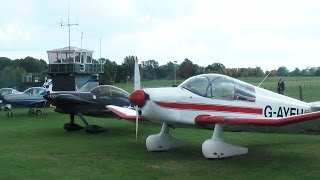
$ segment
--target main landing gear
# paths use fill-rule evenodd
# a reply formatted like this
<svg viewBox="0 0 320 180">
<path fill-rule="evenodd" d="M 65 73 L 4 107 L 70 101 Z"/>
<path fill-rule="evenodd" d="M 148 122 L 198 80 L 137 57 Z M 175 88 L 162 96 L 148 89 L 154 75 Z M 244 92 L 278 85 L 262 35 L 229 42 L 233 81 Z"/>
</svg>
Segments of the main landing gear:
<svg viewBox="0 0 320 180">
<path fill-rule="evenodd" d="M 170 149 L 179 147 L 183 145 L 183 144 L 181 141 L 174 138 L 169 134 L 170 127 L 165 123 L 163 123 L 161 131 L 159 134 L 151 135 L 147 137 L 146 142 L 146 146 L 148 151 L 165 151 Z"/>
<path fill-rule="evenodd" d="M 38 109 L 35 109 L 31 108 L 28 110 L 28 114 L 30 115 L 34 115 L 41 116 L 43 114 L 42 110 Z M 7 117 L 11 117 L 13 116 L 13 112 L 11 110 L 11 106 L 10 108 L 6 107 L 5 106 L 4 110 L 7 111 Z"/>
<path fill-rule="evenodd" d="M 106 130 L 105 128 L 95 125 L 91 125 L 87 123 L 87 122 L 84 118 L 82 114 L 78 113 L 77 112 L 77 116 L 82 120 L 86 127 L 85 128 L 79 125 L 74 122 L 74 114 L 70 114 L 70 123 L 68 123 L 64 124 L 63 128 L 67 131 L 75 131 L 83 129 L 85 129 L 86 132 L 92 134 L 103 132 L 107 131 Z"/>
<path fill-rule="evenodd" d="M 28 112 L 30 115 L 34 114 L 38 116 L 41 116 L 43 114 L 42 110 L 38 109 L 36 109 L 30 108 Z"/>
<path fill-rule="evenodd" d="M 221 158 L 239 155 L 246 154 L 247 154 L 248 150 L 247 148 L 239 146 L 226 143 L 220 136 L 222 132 L 223 128 L 221 125 L 217 124 L 216 123 L 214 130 L 212 138 L 205 141 L 204 142 L 202 145 L 202 152 L 205 158 Z"/>
<path fill-rule="evenodd" d="M 222 132 L 223 129 L 221 125 L 217 124 L 216 123 L 214 130 L 212 138 L 205 141 L 202 145 L 202 152 L 204 157 L 207 158 L 221 158 L 238 155 L 245 154 L 247 154 L 248 150 L 247 148 L 239 146 L 226 143 L 220 136 Z M 170 136 L 169 131 L 169 126 L 165 123 L 164 122 L 160 133 L 159 134 L 151 135 L 146 139 L 146 146 L 148 151 L 165 151 L 174 148 L 182 146 L 182 142 Z"/>
</svg>

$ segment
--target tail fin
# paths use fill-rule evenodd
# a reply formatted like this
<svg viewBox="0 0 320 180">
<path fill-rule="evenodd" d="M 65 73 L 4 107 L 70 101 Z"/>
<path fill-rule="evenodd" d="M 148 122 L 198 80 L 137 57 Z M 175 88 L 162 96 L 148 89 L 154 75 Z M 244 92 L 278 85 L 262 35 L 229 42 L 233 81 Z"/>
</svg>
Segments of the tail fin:
<svg viewBox="0 0 320 180">
<path fill-rule="evenodd" d="M 140 79 L 140 75 L 138 61 L 137 56 L 135 60 L 134 76 L 134 90 L 142 89 L 141 88 Z"/>
<path fill-rule="evenodd" d="M 42 87 L 46 88 L 46 91 L 51 93 L 52 91 L 53 84 L 52 83 L 52 79 L 49 79 L 45 78 L 45 81 Z"/>
</svg>

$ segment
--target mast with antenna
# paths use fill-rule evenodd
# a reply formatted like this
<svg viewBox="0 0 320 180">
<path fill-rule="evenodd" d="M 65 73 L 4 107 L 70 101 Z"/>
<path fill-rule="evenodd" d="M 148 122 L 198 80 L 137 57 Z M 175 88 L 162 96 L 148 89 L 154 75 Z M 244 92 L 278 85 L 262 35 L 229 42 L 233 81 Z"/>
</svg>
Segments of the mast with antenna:
<svg viewBox="0 0 320 180">
<path fill-rule="evenodd" d="M 100 38 L 100 64 L 101 62 L 101 36 Z"/>
<path fill-rule="evenodd" d="M 67 24 L 63 24 L 62 17 L 61 20 L 61 26 L 68 26 L 69 38 L 69 54 L 70 52 L 70 26 L 77 25 L 79 24 L 77 23 L 72 23 L 74 24 L 70 23 L 69 10 L 69 1 L 68 3 L 68 23 Z"/>
<path fill-rule="evenodd" d="M 81 48 L 80 59 L 80 63 L 82 63 L 82 46 L 83 34 L 85 33 L 81 32 Z"/>
</svg>

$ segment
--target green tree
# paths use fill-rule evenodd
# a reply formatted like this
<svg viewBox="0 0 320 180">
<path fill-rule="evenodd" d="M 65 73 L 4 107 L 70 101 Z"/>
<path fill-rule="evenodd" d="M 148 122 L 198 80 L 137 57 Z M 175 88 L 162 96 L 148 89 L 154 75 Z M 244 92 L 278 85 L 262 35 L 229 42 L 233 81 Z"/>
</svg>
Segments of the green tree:
<svg viewBox="0 0 320 180">
<path fill-rule="evenodd" d="M 291 73 L 292 76 L 300 76 L 301 74 L 301 72 L 299 68 L 297 66 Z"/>
<path fill-rule="evenodd" d="M 194 75 L 195 75 L 196 70 L 193 63 L 188 59 L 186 58 L 181 64 L 179 68 L 179 76 L 182 78 L 188 78 Z"/>
<path fill-rule="evenodd" d="M 146 61 L 142 61 L 141 64 L 141 69 L 143 72 L 143 77 L 141 78 L 146 79 L 156 79 L 157 75 L 159 71 L 159 65 L 157 61 L 153 60 L 150 60 Z"/>
<path fill-rule="evenodd" d="M 111 61 L 108 59 L 103 58 L 102 57 L 101 62 L 104 62 L 104 72 L 100 77 L 100 82 L 103 84 L 114 84 L 116 79 L 117 72 L 117 68 L 118 66 L 116 62 L 115 61 Z"/>
<path fill-rule="evenodd" d="M 227 73 L 226 70 L 225 66 L 221 63 L 214 63 L 210 65 L 209 65 L 205 68 L 205 72 L 210 73 L 226 74 Z"/>
<path fill-rule="evenodd" d="M 135 60 L 138 58 L 135 56 L 126 56 L 124 59 L 124 60 L 122 64 L 123 72 L 125 74 L 116 74 L 123 78 L 123 77 L 127 78 L 126 77 L 130 76 L 131 79 L 134 75 L 134 70 Z"/>
<path fill-rule="evenodd" d="M 252 68 L 253 76 L 258 77 L 264 76 L 264 72 L 263 71 L 260 67 L 257 67 L 253 69 Z"/>
<path fill-rule="evenodd" d="M 277 76 L 288 76 L 289 72 L 289 71 L 286 67 L 282 66 L 278 68 L 277 72 Z"/>
<path fill-rule="evenodd" d="M 315 76 L 320 76 L 320 67 L 317 67 L 316 71 L 315 72 Z"/>
<path fill-rule="evenodd" d="M 19 86 L 19 85 L 22 81 L 22 77 L 21 75 L 26 73 L 25 69 L 23 67 L 19 67 L 7 66 L 0 72 L 0 87 L 10 87 Z"/>
<path fill-rule="evenodd" d="M 1 71 L 6 67 L 14 64 L 13 63 L 11 60 L 11 59 L 4 57 L 0 57 L 0 71 Z"/>
</svg>

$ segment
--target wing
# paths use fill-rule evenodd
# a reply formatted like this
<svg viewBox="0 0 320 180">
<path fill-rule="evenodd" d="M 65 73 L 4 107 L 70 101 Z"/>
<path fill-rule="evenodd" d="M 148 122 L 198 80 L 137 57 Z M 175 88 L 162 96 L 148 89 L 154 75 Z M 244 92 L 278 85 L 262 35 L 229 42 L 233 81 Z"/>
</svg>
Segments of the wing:
<svg viewBox="0 0 320 180">
<path fill-rule="evenodd" d="M 131 121 L 136 119 L 136 111 L 133 109 L 126 107 L 122 107 L 111 105 L 107 105 L 106 107 L 111 111 L 116 114 L 120 117 L 124 119 L 131 120 Z M 140 116 L 139 115 L 139 120 L 143 120 L 144 119 Z"/>
<path fill-rule="evenodd" d="M 237 125 L 246 125 L 267 126 L 281 126 L 296 123 L 315 119 L 320 118 L 320 112 L 311 112 L 313 113 L 309 113 L 298 115 L 288 117 L 278 118 L 259 118 L 239 117 L 234 117 L 218 116 L 204 115 L 200 115 L 195 118 L 195 123 L 198 125 L 220 124 Z"/>
</svg>

